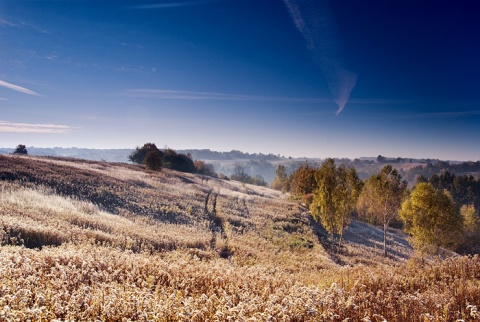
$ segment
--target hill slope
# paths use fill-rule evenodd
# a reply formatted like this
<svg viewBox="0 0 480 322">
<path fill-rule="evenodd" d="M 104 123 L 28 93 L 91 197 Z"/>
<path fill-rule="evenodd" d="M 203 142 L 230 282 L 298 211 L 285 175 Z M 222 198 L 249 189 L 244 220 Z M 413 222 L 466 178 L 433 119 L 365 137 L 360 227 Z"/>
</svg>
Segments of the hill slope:
<svg viewBox="0 0 480 322">
<path fill-rule="evenodd" d="M 330 267 L 340 263 L 349 264 L 363 262 L 384 261 L 380 252 L 382 236 L 380 230 L 355 221 L 346 232 L 345 256 L 329 252 L 327 236 L 320 226 L 313 223 L 305 208 L 280 193 L 271 189 L 164 169 L 160 172 L 146 172 L 142 166 L 57 158 L 0 156 L 0 180 L 16 184 L 2 184 L 10 193 L 3 198 L 15 211 L 15 221 L 27 247 L 37 247 L 51 244 L 56 245 L 88 236 L 94 240 L 121 246 L 126 239 L 131 239 L 130 248 L 136 251 L 149 250 L 156 251 L 189 248 L 220 253 L 225 246 L 230 247 L 234 260 L 241 262 L 255 262 L 264 260 L 275 262 L 284 257 L 288 258 L 293 266 L 310 264 L 316 267 Z M 411 254 L 411 250 L 401 234 L 396 233 L 391 241 L 396 255 L 391 260 L 407 259 Z M 30 227 L 51 232 L 46 239 L 27 231 Z M 57 227 L 58 234 L 53 232 L 53 227 Z M 24 224 L 18 218 L 26 218 Z M 76 232 L 68 235 L 66 231 Z M 51 214 L 45 219 L 45 213 Z"/>
<path fill-rule="evenodd" d="M 381 230 L 355 221 L 345 233 L 345 246 L 340 253 L 330 248 L 324 230 L 312 221 L 306 209 L 280 193 L 269 189 L 167 170 L 148 172 L 139 166 L 69 159 L 0 155 L 0 304 L 0 320 L 99 320 L 188 321 L 263 320 L 299 321 L 359 319 L 424 321 L 429 315 L 447 320 L 475 318 L 476 305 L 480 304 L 480 262 L 478 258 L 461 258 L 439 263 L 407 261 L 413 252 L 402 234 L 393 231 L 390 240 L 391 258 L 381 257 Z"/>
</svg>

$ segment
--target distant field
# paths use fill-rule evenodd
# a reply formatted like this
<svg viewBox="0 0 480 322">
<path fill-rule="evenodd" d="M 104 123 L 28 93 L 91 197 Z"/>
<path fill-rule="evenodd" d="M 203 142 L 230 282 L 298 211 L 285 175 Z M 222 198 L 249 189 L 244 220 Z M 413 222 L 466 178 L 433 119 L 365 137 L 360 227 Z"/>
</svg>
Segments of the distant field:
<svg viewBox="0 0 480 322">
<path fill-rule="evenodd" d="M 345 245 L 340 252 L 330 245 L 324 230 L 312 221 L 306 209 L 279 192 L 266 188 L 167 170 L 148 172 L 141 166 L 58 158 L 0 156 L 0 321 L 92 320 L 115 321 L 342 321 L 454 321 L 458 319 L 473 321 L 480 319 L 480 258 L 455 257 L 442 261 L 416 258 L 403 233 L 392 230 L 389 242 L 391 258 L 382 257 L 382 230 L 359 222 L 352 222 L 345 235 Z"/>
</svg>

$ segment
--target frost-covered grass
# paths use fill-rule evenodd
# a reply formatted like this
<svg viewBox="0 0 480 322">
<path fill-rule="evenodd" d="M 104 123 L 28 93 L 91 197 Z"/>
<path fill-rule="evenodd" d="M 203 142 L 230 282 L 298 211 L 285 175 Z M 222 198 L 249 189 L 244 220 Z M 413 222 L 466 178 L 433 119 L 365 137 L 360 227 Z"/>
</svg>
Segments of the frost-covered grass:
<svg viewBox="0 0 480 322">
<path fill-rule="evenodd" d="M 459 319 L 476 322 L 480 317 L 477 309 L 480 302 L 480 258 L 458 258 L 428 264 L 412 261 L 400 267 L 384 266 L 370 267 L 362 266 L 317 271 L 315 281 L 307 282 L 302 274 L 292 274 L 281 267 L 269 265 L 237 265 L 230 261 L 216 258 L 206 260 L 184 251 L 151 254 L 147 253 L 135 253 L 114 248 L 88 244 L 74 245 L 69 244 L 58 247 L 48 247 L 39 251 L 16 246 L 0 246 L 0 321 L 45 321 L 50 320 L 73 321 L 308 321 L 452 321 Z"/>
<path fill-rule="evenodd" d="M 392 232 L 390 239 L 391 258 L 383 258 L 381 230 L 354 221 L 345 234 L 345 245 L 341 251 L 329 246 L 321 227 L 312 223 L 306 209 L 281 194 L 270 189 L 166 170 L 159 173 L 149 172 L 138 166 L 64 159 L 0 156 L 0 321 L 123 321 L 344 321 L 447 321 L 480 319 L 476 310 L 480 305 L 480 258 L 457 257 L 442 261 L 422 260 L 412 256 L 412 251 L 401 232 Z"/>
<path fill-rule="evenodd" d="M 179 247 L 189 247 L 206 248 L 208 243 L 207 231 L 205 227 L 197 226 L 178 225 L 156 221 L 142 216 L 123 217 L 102 211 L 95 205 L 89 202 L 63 197 L 50 193 L 47 189 L 43 191 L 34 189 L 16 187 L 11 185 L 0 184 L 2 191 L 0 201 L 0 239 L 5 244 L 11 244 L 24 245 L 31 248 L 52 245 L 58 245 L 69 242 L 74 243 L 90 242 L 139 251 L 173 249 Z"/>
</svg>

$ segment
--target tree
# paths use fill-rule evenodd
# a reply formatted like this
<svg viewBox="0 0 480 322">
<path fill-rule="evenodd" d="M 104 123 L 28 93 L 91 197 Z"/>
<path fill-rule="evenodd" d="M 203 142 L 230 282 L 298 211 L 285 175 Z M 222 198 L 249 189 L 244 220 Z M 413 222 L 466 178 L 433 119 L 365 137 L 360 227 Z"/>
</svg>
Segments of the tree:
<svg viewBox="0 0 480 322">
<path fill-rule="evenodd" d="M 13 154 L 17 154 L 26 155 L 28 154 L 28 152 L 25 145 L 21 144 L 19 144 L 14 151 Z"/>
<path fill-rule="evenodd" d="M 165 167 L 174 170 L 190 173 L 195 173 L 196 169 L 193 161 L 191 155 L 182 154 L 178 154 L 175 150 L 171 149 L 165 149 L 163 157 L 163 162 Z"/>
<path fill-rule="evenodd" d="M 263 176 L 257 174 L 257 175 L 254 176 L 250 178 L 249 183 L 255 185 L 259 186 L 263 186 L 266 187 L 268 185 Z"/>
<path fill-rule="evenodd" d="M 376 225 L 383 225 L 383 237 L 384 255 L 387 256 L 387 229 L 390 223 L 397 215 L 399 211 L 407 189 L 406 183 L 401 181 L 401 177 L 397 170 L 390 165 L 385 165 L 380 173 L 373 175 L 366 181 L 358 200 L 357 210 L 361 216 L 369 222 Z"/>
<path fill-rule="evenodd" d="M 162 163 L 162 159 L 160 155 L 157 151 L 151 150 L 149 150 L 146 155 L 144 161 L 144 163 L 147 169 L 156 171 L 161 169 Z"/>
<path fill-rule="evenodd" d="M 336 235 L 340 235 L 339 242 L 340 248 L 343 236 L 343 232 L 349 221 L 351 213 L 353 212 L 361 189 L 361 182 L 354 168 L 347 168 L 342 165 L 337 170 L 334 160 L 329 157 L 315 173 L 315 177 L 317 185 L 313 195 L 313 200 L 310 209 L 314 219 L 321 222 L 324 227 L 334 239 Z"/>
<path fill-rule="evenodd" d="M 428 179 L 422 174 L 415 176 L 415 182 L 416 184 L 421 183 L 427 183 L 428 181 Z"/>
<path fill-rule="evenodd" d="M 407 200 L 403 202 L 400 214 L 405 223 L 405 229 L 412 237 L 414 247 L 423 251 L 428 251 L 429 247 L 434 246 L 437 253 L 441 247 L 452 249 L 458 246 L 461 239 L 463 224 L 463 220 L 459 210 L 448 191 L 435 189 L 430 183 L 420 183 L 414 189 Z"/>
<path fill-rule="evenodd" d="M 194 163 L 195 168 L 197 173 L 212 177 L 217 177 L 217 175 L 212 164 L 207 164 L 203 161 L 199 160 L 196 160 Z"/>
<path fill-rule="evenodd" d="M 233 180 L 239 181 L 244 183 L 248 183 L 251 179 L 251 177 L 250 175 L 246 173 L 245 168 L 239 164 L 236 164 L 234 168 L 234 173 L 229 177 Z"/>
<path fill-rule="evenodd" d="M 341 222 L 339 228 L 340 239 L 339 242 L 339 246 L 342 244 L 343 232 L 350 220 L 350 215 L 354 212 L 359 195 L 362 189 L 362 182 L 359 178 L 355 168 L 351 167 L 345 167 L 344 165 L 340 165 L 337 170 L 337 183 L 335 197 L 335 202 L 337 210 L 337 216 Z"/>
<path fill-rule="evenodd" d="M 437 189 L 446 189 L 451 193 L 454 200 L 458 205 L 468 205 L 473 204 L 476 209 L 480 208 L 480 179 L 476 180 L 472 175 L 463 175 L 457 176 L 447 171 L 443 171 L 442 173 L 433 175 L 429 180 L 433 187 Z"/>
<path fill-rule="evenodd" d="M 297 197 L 301 197 L 307 194 L 311 194 L 315 189 L 317 184 L 316 179 L 316 170 L 313 168 L 306 162 L 293 172 L 290 177 L 290 191 L 293 195 Z"/>
<path fill-rule="evenodd" d="M 463 205 L 460 209 L 460 213 L 463 219 L 463 241 L 460 250 L 463 253 L 478 253 L 480 241 L 480 220 L 476 210 L 473 205 Z"/>
<path fill-rule="evenodd" d="M 378 163 L 384 163 L 386 162 L 386 158 L 381 155 L 378 155 L 376 160 L 377 160 Z"/>
<path fill-rule="evenodd" d="M 143 164 L 145 163 L 145 159 L 149 151 L 152 151 L 158 154 L 159 154 L 161 160 L 163 157 L 163 152 L 159 150 L 155 144 L 153 143 L 147 143 L 140 147 L 136 147 L 134 151 L 128 156 L 129 161 L 139 164 Z"/>
<path fill-rule="evenodd" d="M 275 178 L 271 184 L 271 188 L 277 190 L 284 192 L 288 190 L 289 183 L 288 185 L 288 177 L 286 171 L 286 169 L 284 165 L 278 164 L 276 170 L 276 176 Z"/>
</svg>

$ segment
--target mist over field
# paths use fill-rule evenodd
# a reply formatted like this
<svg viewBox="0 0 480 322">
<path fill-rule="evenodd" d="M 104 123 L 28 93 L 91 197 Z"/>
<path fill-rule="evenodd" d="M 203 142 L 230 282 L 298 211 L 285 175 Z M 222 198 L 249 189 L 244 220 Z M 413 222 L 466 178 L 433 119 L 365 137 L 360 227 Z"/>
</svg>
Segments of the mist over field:
<svg viewBox="0 0 480 322">
<path fill-rule="evenodd" d="M 214 166 L 216 172 L 229 176 L 233 174 L 236 166 L 242 166 L 250 176 L 261 175 L 269 185 L 274 179 L 277 164 L 285 165 L 289 174 L 306 162 L 318 167 L 324 159 L 307 157 L 299 158 L 294 158 L 287 156 L 275 155 L 271 153 L 248 153 L 236 150 L 232 150 L 228 152 L 219 152 L 206 149 L 187 149 L 178 151 L 179 153 L 190 154 L 194 160 L 201 160 Z M 477 162 L 463 162 L 459 160 L 442 161 L 437 159 L 398 157 L 393 158 L 383 157 L 378 162 L 378 156 L 351 159 L 345 158 L 336 158 L 337 162 L 354 166 L 357 170 L 361 179 L 366 179 L 381 168 L 385 164 L 392 164 L 401 171 L 402 175 L 410 184 L 414 183 L 416 177 L 422 174 L 428 177 L 436 173 L 447 170 L 458 175 L 470 174 L 477 178 L 480 177 L 480 168 Z M 28 147 L 29 154 L 41 156 L 53 156 L 70 157 L 97 161 L 120 162 L 129 162 L 128 156 L 134 149 L 99 149 L 77 148 L 52 148 Z M 14 148 L 0 148 L 0 153 L 12 153 Z M 432 166 L 426 167 L 429 163 Z"/>
</svg>

